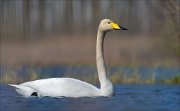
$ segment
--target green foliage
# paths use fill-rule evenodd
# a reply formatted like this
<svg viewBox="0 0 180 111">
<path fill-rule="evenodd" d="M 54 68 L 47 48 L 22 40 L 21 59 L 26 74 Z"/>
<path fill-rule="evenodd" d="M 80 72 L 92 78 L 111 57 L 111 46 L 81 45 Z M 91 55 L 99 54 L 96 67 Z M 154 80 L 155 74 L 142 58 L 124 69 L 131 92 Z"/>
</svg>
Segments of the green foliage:
<svg viewBox="0 0 180 111">
<path fill-rule="evenodd" d="M 39 79 L 38 76 L 38 74 L 34 71 L 30 71 L 32 72 L 31 75 L 26 78 L 24 78 L 20 75 L 19 75 L 14 71 L 9 71 L 7 72 L 1 76 L 0 81 L 0 83 L 9 83 L 7 84 L 13 83 L 17 83 L 15 84 L 20 83 L 34 80 Z"/>
<path fill-rule="evenodd" d="M 180 75 L 176 75 L 178 76 L 175 76 L 169 79 L 161 80 L 161 83 L 170 84 L 180 84 Z"/>
<path fill-rule="evenodd" d="M 139 67 L 135 66 L 129 68 L 134 70 L 129 74 L 126 74 L 125 71 L 127 67 L 121 67 L 123 66 L 119 67 L 117 71 L 110 74 L 109 73 L 109 77 L 113 84 L 155 84 L 159 83 L 164 84 L 180 84 L 180 74 L 177 74 L 176 76 L 169 78 L 164 78 L 163 74 L 160 75 L 162 75 L 158 80 L 160 79 L 160 81 L 157 81 L 156 74 L 156 70 L 158 66 L 154 67 L 150 73 L 145 77 L 141 74 L 139 74 Z M 28 74 L 26 77 L 22 77 L 24 76 L 18 74 L 18 71 L 14 70 L 9 70 L 0 76 L 0 83 L 9 83 L 7 84 L 13 83 L 18 84 L 24 82 L 35 80 L 37 79 L 48 78 L 50 77 L 50 75 L 42 74 L 40 74 L 36 71 L 32 69 L 31 68 L 28 72 Z M 96 72 L 91 74 L 82 74 L 76 75 L 78 74 L 72 74 L 68 72 L 69 73 L 64 74 L 63 77 L 69 77 L 79 79 L 83 81 L 85 81 L 92 84 L 99 84 L 99 80 L 97 75 Z M 109 68 L 107 72 L 110 73 L 110 72 Z M 69 70 L 71 70 L 70 68 Z M 40 76 L 41 75 L 43 76 Z"/>
</svg>

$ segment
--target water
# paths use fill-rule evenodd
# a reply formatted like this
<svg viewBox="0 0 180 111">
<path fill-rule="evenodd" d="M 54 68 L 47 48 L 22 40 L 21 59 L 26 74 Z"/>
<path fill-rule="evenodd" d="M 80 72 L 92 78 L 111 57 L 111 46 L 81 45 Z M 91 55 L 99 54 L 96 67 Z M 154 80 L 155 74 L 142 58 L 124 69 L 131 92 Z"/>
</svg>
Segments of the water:
<svg viewBox="0 0 180 111">
<path fill-rule="evenodd" d="M 2 84 L 0 86 L 1 101 L 0 99 L 1 105 L 0 103 L 1 109 L 3 111 L 25 111 L 23 110 L 30 111 L 180 111 L 180 90 L 178 85 L 124 85 L 120 84 L 118 85 L 114 85 L 116 95 L 115 95 L 111 97 L 100 97 L 92 98 L 88 97 L 76 98 L 65 98 L 67 97 L 59 98 L 44 97 L 40 98 L 36 97 L 25 98 L 16 93 L 12 87 Z"/>
</svg>

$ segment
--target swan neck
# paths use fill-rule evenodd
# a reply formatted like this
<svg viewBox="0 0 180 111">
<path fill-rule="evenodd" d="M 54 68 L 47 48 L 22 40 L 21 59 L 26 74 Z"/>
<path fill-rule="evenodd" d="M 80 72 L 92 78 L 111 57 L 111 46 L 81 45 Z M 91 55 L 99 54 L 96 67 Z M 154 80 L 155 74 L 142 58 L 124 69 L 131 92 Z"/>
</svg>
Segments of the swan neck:
<svg viewBox="0 0 180 111">
<path fill-rule="evenodd" d="M 97 37 L 96 52 L 96 58 L 97 68 L 100 84 L 102 89 L 103 85 L 105 85 L 106 81 L 108 80 L 106 74 L 105 64 L 103 52 L 104 52 L 103 47 L 104 38 L 106 33 L 107 32 L 104 32 L 98 31 Z"/>
<path fill-rule="evenodd" d="M 109 96 L 113 94 L 113 86 L 112 84 L 107 77 L 105 66 L 105 64 L 103 52 L 104 51 L 103 48 L 103 44 L 106 32 L 101 32 L 99 29 L 98 31 L 97 38 L 96 53 L 96 57 L 97 67 L 98 75 L 100 83 L 100 87 L 101 95 L 105 96 Z"/>
</svg>

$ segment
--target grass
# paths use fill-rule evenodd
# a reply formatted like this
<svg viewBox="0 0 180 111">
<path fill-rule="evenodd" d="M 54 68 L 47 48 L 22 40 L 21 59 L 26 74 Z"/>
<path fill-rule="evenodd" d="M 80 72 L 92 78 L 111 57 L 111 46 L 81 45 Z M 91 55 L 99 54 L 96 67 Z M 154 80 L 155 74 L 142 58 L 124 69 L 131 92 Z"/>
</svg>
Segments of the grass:
<svg viewBox="0 0 180 111">
<path fill-rule="evenodd" d="M 38 75 L 39 74 L 34 71 L 32 71 L 30 75 L 28 77 L 24 78 L 16 73 L 17 72 L 11 71 L 8 72 L 5 73 L 7 74 L 3 74 L 0 79 L 0 83 L 14 83 L 18 84 L 24 82 L 30 81 L 34 80 L 39 79 Z"/>
<path fill-rule="evenodd" d="M 180 84 L 180 74 L 175 74 L 175 75 L 168 78 L 164 78 L 164 76 L 161 77 L 157 79 L 156 74 L 158 72 L 154 71 L 158 69 L 156 68 L 155 68 L 148 72 L 145 77 L 144 76 L 143 74 L 140 74 L 139 70 L 141 70 L 137 67 L 132 67 L 129 69 L 125 67 L 119 67 L 117 71 L 113 72 L 111 70 L 113 69 L 111 68 L 107 70 L 109 77 L 113 84 L 154 84 L 158 83 L 165 84 Z M 41 73 L 34 69 L 28 69 L 28 71 L 24 71 L 27 73 L 24 76 L 19 74 L 17 70 L 8 70 L 3 73 L 0 78 L 0 83 L 14 83 L 18 84 L 23 82 L 30 81 L 38 79 L 53 77 L 55 77 L 51 75 L 45 74 L 39 74 Z M 74 68 L 68 68 L 67 71 L 60 77 L 69 77 L 78 79 L 94 84 L 99 84 L 98 76 L 96 71 L 88 74 L 85 73 L 87 72 L 81 72 L 84 74 L 79 74 L 77 75 L 78 72 L 77 72 L 72 69 L 76 69 L 81 68 L 80 70 L 85 70 L 86 68 L 81 67 L 83 66 L 77 66 Z M 69 71 L 69 70 L 73 70 L 74 71 Z M 163 76 L 163 70 L 161 73 L 162 73 Z M 52 72 L 47 72 L 50 73 Z M 158 81 L 159 80 L 161 81 Z"/>
<path fill-rule="evenodd" d="M 170 77 L 172 78 L 168 79 L 161 80 L 162 83 L 169 84 L 180 84 L 180 75 L 176 75 L 178 76 Z"/>
</svg>

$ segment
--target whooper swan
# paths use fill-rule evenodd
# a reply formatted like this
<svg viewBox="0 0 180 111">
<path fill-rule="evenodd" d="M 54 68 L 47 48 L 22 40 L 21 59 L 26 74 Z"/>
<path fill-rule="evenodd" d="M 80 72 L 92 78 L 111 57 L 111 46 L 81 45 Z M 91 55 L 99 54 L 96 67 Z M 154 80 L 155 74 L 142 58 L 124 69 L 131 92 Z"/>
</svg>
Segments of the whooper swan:
<svg viewBox="0 0 180 111">
<path fill-rule="evenodd" d="M 23 83 L 19 85 L 9 84 L 14 87 L 15 87 L 17 92 L 22 95 L 26 97 L 33 96 L 37 96 L 41 97 L 44 96 L 59 97 L 63 96 L 68 97 L 86 97 L 105 96 L 111 96 L 113 93 L 113 86 L 109 79 L 107 77 L 105 67 L 103 52 L 103 43 L 106 33 L 106 32 L 114 30 L 127 30 L 127 29 L 120 26 L 109 19 L 103 19 L 100 23 L 97 34 L 96 54 L 96 59 L 98 75 L 100 83 L 100 89 L 90 84 L 76 79 L 70 78 L 55 78 L 43 79 L 27 82 Z"/>
</svg>

